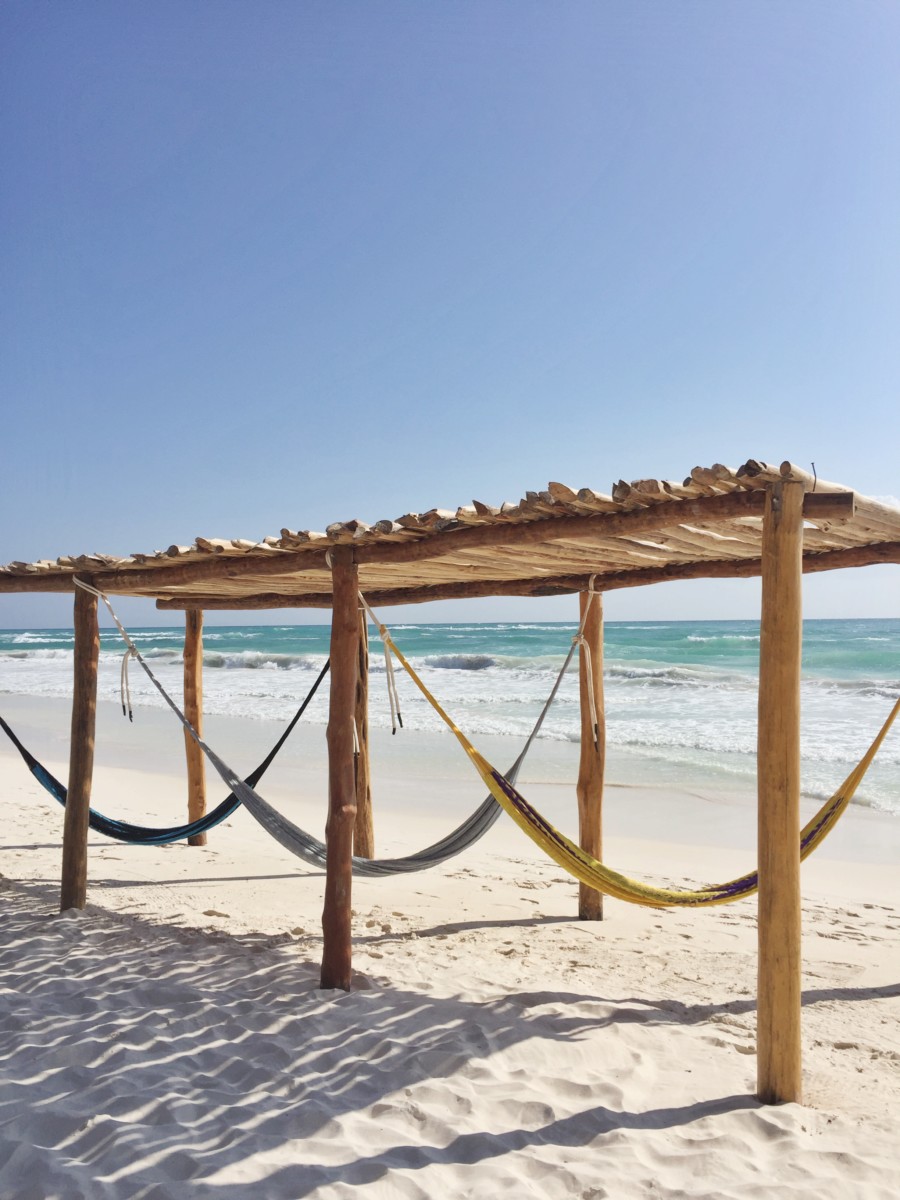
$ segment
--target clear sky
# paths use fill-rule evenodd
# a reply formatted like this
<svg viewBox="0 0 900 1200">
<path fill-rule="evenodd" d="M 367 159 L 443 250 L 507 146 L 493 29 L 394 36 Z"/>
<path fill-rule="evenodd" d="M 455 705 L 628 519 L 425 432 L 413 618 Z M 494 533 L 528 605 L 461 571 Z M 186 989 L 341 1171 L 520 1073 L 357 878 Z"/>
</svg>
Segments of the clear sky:
<svg viewBox="0 0 900 1200">
<path fill-rule="evenodd" d="M 400 3 L 155 0 L 148 2 L 5 0 L 0 7 L 0 162 L 2 469 L 0 563 L 92 551 L 122 554 L 191 542 L 196 535 L 254 537 L 356 517 L 367 521 L 482 499 L 496 504 L 556 480 L 606 491 L 617 478 L 682 478 L 694 465 L 788 458 L 870 495 L 900 496 L 900 6 L 893 0 L 509 2 Z M 758 583 L 683 583 L 614 594 L 607 603 L 610 618 L 756 616 Z M 900 616 L 900 569 L 883 567 L 808 580 L 809 616 Z M 404 611 L 406 619 L 568 619 L 577 605 L 569 599 L 438 604 Z M 0 627 L 70 623 L 70 598 L 0 596 Z M 133 625 L 157 620 L 152 606 L 130 601 L 124 611 Z"/>
</svg>

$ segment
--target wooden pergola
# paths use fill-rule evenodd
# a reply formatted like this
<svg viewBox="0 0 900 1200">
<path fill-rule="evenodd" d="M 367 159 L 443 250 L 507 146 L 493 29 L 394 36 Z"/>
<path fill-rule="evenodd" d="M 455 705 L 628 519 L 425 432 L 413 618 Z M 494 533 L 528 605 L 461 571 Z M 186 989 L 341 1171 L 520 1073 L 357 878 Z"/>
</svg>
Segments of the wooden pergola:
<svg viewBox="0 0 900 1200">
<path fill-rule="evenodd" d="M 86 901 L 88 813 L 92 775 L 99 639 L 97 597 L 75 586 L 76 578 L 106 593 L 155 598 L 159 610 L 185 610 L 185 712 L 198 732 L 202 722 L 202 612 L 217 609 L 327 608 L 331 610 L 331 689 L 327 731 L 329 784 L 321 986 L 349 989 L 351 976 L 351 854 L 374 855 L 367 754 L 367 636 L 358 601 L 360 589 L 371 605 L 399 605 L 462 597 L 578 595 L 584 615 L 589 586 L 599 595 L 588 611 L 585 633 L 594 671 L 581 670 L 582 744 L 577 789 L 581 846 L 600 858 L 604 754 L 602 678 L 602 592 L 680 579 L 762 577 L 758 748 L 759 900 L 758 1095 L 767 1102 L 801 1099 L 799 870 L 801 573 L 900 561 L 900 510 L 814 477 L 787 462 L 775 467 L 751 459 L 736 471 L 720 465 L 694 469 L 682 483 L 649 479 L 614 485 L 610 496 L 554 483 L 514 504 L 490 505 L 477 501 L 453 511 L 435 509 L 390 520 L 336 522 L 323 533 L 287 530 L 261 541 L 209 539 L 148 554 L 63 557 L 0 567 L 0 592 L 74 592 L 75 660 L 69 781 L 64 833 L 61 908 L 83 907 Z M 190 820 L 205 811 L 203 763 L 195 743 L 187 737 Z M 581 884 L 578 913 L 584 918 L 602 918 L 602 896 Z M 593 738 L 587 689 L 593 686 L 600 738 Z M 354 756 L 354 725 L 361 751 Z"/>
</svg>

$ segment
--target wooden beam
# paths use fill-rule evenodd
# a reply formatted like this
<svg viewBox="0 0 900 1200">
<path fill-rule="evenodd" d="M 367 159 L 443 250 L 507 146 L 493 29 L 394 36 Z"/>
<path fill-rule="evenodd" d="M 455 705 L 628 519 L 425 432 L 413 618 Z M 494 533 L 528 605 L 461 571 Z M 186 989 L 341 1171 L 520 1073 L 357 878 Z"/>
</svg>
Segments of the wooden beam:
<svg viewBox="0 0 900 1200">
<path fill-rule="evenodd" d="M 364 611 L 359 611 L 360 631 L 358 649 L 358 676 L 356 689 L 355 722 L 358 749 L 355 757 L 357 810 L 354 831 L 353 853 L 360 857 L 371 858 L 375 857 L 373 812 L 371 798 L 369 744 L 368 699 L 369 665 L 368 640 L 368 621 Z"/>
<path fill-rule="evenodd" d="M 330 702 L 327 735 L 329 770 L 329 811 L 326 826 L 326 881 L 323 914 L 323 955 L 321 967 L 321 987 L 349 990 L 351 983 L 351 906 L 353 837 L 356 815 L 356 788 L 353 747 L 353 730 L 358 669 L 359 618 L 358 613 L 358 574 L 352 546 L 336 546 L 332 553 L 332 582 L 334 598 L 330 649 L 331 669 Z"/>
<path fill-rule="evenodd" d="M 400 544 L 361 546 L 356 553 L 360 564 L 416 562 L 483 547 L 531 545 L 558 540 L 585 540 L 632 535 L 670 527 L 682 523 L 704 523 L 763 514 L 764 493 L 741 492 L 689 501 L 675 501 L 619 513 L 550 518 L 528 522 L 509 522 L 451 530 L 412 542 Z"/>
<path fill-rule="evenodd" d="M 602 804 L 605 756 L 605 720 L 603 678 L 603 595 L 581 592 L 580 597 L 580 619 L 584 621 L 583 633 L 589 656 L 585 657 L 585 646 L 580 647 L 579 684 L 581 723 L 580 760 L 577 787 L 579 819 L 580 847 L 595 858 L 602 859 Z M 583 920 L 603 920 L 603 894 L 583 883 L 579 883 L 579 918 Z M 595 728 L 591 713 L 591 693 L 593 697 L 597 720 Z"/>
<path fill-rule="evenodd" d="M 804 494 L 802 515 L 807 520 L 851 520 L 856 514 L 857 498 L 855 492 L 815 493 L 809 493 Z"/>
<path fill-rule="evenodd" d="M 426 534 L 412 542 L 360 541 L 354 545 L 358 565 L 396 565 L 439 558 L 475 549 L 634 536 L 687 524 L 704 525 L 762 515 L 765 497 L 764 491 L 743 491 L 696 499 L 665 502 L 623 512 L 556 517 L 523 522 L 503 522 Z M 185 587 L 208 581 L 224 583 L 255 575 L 266 579 L 327 570 L 325 549 L 237 555 L 213 555 L 203 560 L 156 567 L 119 568 L 95 573 L 96 586 L 109 593 L 157 596 L 166 588 Z M 44 571 L 19 574 L 0 572 L 0 592 L 55 592 L 72 590 L 72 573 Z M 854 513 L 855 493 L 816 494 L 808 497 L 810 519 L 848 520 Z"/>
<path fill-rule="evenodd" d="M 536 596 L 572 594 L 585 590 L 592 575 L 580 573 L 538 576 L 521 579 L 466 581 L 408 587 L 365 589 L 366 598 L 374 605 L 404 605 L 446 599 L 494 596 Z M 716 578 L 752 578 L 761 575 L 761 560 L 754 558 L 709 560 L 595 574 L 597 589 L 605 592 L 680 580 Z M 327 593 L 263 593 L 245 598 L 208 595 L 186 598 L 157 599 L 156 606 L 160 611 L 180 611 L 198 605 L 205 609 L 225 611 L 259 610 L 279 608 L 330 608 L 332 597 Z M 889 563 L 900 564 L 900 542 L 893 541 L 827 551 L 806 552 L 803 556 L 803 573 L 811 573 Z"/>
<path fill-rule="evenodd" d="M 68 792 L 64 822 L 60 910 L 85 908 L 87 881 L 87 845 L 95 737 L 98 662 L 99 654 L 98 600 L 96 596 L 77 588 L 74 600 L 74 671 Z"/>
<path fill-rule="evenodd" d="M 203 613 L 201 609 L 193 608 L 185 612 L 184 675 L 184 714 L 198 734 L 202 735 L 203 713 L 203 685 L 202 681 L 203 651 L 202 637 Z M 184 730 L 188 786 L 188 819 L 191 823 L 205 815 L 207 806 L 204 756 L 197 742 Z M 201 833 L 189 837 L 188 844 L 194 846 L 207 845 L 207 834 Z"/>
<path fill-rule="evenodd" d="M 697 499 L 666 502 L 623 512 L 557 517 L 524 522 L 514 521 L 459 528 L 427 534 L 412 542 L 361 541 L 354 546 L 357 564 L 398 564 L 434 559 L 481 547 L 527 545 L 558 540 L 585 540 L 642 534 L 684 523 L 703 524 L 762 515 L 766 493 L 761 491 L 746 491 Z M 235 580 L 251 575 L 270 577 L 300 572 L 327 571 L 326 555 L 334 546 L 317 550 L 268 552 L 264 555 L 213 555 L 203 560 L 156 567 L 119 568 L 95 573 L 96 587 L 112 593 L 133 594 L 141 593 L 156 594 L 165 587 L 184 586 L 210 580 Z M 71 590 L 71 575 L 34 574 L 0 576 L 0 591 L 30 590 L 37 591 Z"/>
<path fill-rule="evenodd" d="M 804 483 L 785 482 L 773 485 L 769 494 L 764 524 L 758 732 L 758 771 L 759 955 L 757 1064 L 758 1098 L 766 1104 L 801 1100 L 801 907 L 799 837 L 800 759 L 800 701 L 802 614 L 801 560 Z"/>
</svg>

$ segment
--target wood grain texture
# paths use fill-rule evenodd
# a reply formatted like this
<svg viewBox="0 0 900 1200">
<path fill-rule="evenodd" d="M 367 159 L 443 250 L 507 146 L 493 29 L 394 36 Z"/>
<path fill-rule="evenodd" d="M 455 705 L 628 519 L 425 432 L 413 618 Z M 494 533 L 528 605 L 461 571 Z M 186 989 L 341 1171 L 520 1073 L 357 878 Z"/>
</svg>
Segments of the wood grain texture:
<svg viewBox="0 0 900 1200">
<path fill-rule="evenodd" d="M 203 716 L 203 644 L 202 640 L 203 614 L 201 609 L 189 609 L 185 615 L 185 639 L 183 657 L 184 685 L 184 714 L 195 730 L 202 736 Z M 193 738 L 184 730 L 187 773 L 188 803 L 188 819 L 190 823 L 205 816 L 207 803 L 205 769 L 205 759 L 202 751 Z M 207 844 L 207 833 L 202 833 L 189 836 L 188 843 L 193 846 L 203 846 Z"/>
<path fill-rule="evenodd" d="M 590 656 L 590 673 L 582 648 L 579 665 L 579 689 L 581 722 L 579 767 L 577 789 L 580 847 L 598 860 L 602 860 L 602 809 L 606 740 L 603 677 L 603 596 L 595 593 L 589 605 L 589 594 L 582 592 L 579 598 L 580 619 L 585 621 L 584 636 Z M 603 920 L 603 894 L 580 882 L 579 887 L 579 918 L 583 920 Z M 590 698 L 592 688 L 597 718 L 596 731 L 591 717 Z"/>
<path fill-rule="evenodd" d="M 609 572 L 551 573 L 519 579 L 491 579 L 391 588 L 363 586 L 366 597 L 372 605 L 413 604 L 445 599 L 497 596 L 536 596 L 574 594 L 585 589 L 592 575 L 596 576 L 597 588 L 605 592 L 674 581 L 705 578 L 754 578 L 761 574 L 761 560 L 757 557 L 670 564 L 660 567 L 633 569 Z M 311 593 L 267 592 L 244 598 L 209 594 L 189 599 L 159 599 L 156 605 L 161 611 L 181 611 L 195 605 L 212 610 L 236 611 L 287 608 L 331 608 L 331 591 Z M 804 574 L 886 563 L 900 564 L 900 541 L 854 547 L 804 552 L 802 564 Z"/>
<path fill-rule="evenodd" d="M 758 769 L 759 969 L 757 1017 L 757 1078 L 759 1099 L 765 1103 L 800 1102 L 802 1097 L 801 1062 L 801 906 L 799 837 L 800 823 L 800 693 L 802 633 L 802 588 L 801 561 L 804 483 L 800 482 L 775 483 L 769 494 L 764 525 L 758 733 Z"/>
<path fill-rule="evenodd" d="M 353 732 L 358 668 L 359 619 L 358 614 L 358 577 L 352 546 L 332 550 L 333 603 L 330 652 L 330 696 L 327 738 L 329 770 L 329 809 L 326 827 L 326 881 L 322 921 L 323 933 L 323 952 L 321 968 L 321 987 L 350 990 L 352 958 L 351 935 L 352 856 L 356 808 Z"/>
<path fill-rule="evenodd" d="M 371 792 L 368 707 L 369 662 L 368 639 L 368 623 L 364 612 L 359 612 L 360 630 L 358 653 L 358 676 L 356 688 L 355 721 L 358 748 L 355 761 L 357 811 L 354 832 L 354 854 L 360 857 L 371 858 L 375 856 L 374 825 Z"/>
<path fill-rule="evenodd" d="M 79 588 L 74 599 L 73 694 L 67 804 L 65 808 L 62 862 L 60 910 L 85 908 L 87 887 L 87 844 L 94 752 L 99 648 L 98 605 L 97 597 Z"/>
</svg>

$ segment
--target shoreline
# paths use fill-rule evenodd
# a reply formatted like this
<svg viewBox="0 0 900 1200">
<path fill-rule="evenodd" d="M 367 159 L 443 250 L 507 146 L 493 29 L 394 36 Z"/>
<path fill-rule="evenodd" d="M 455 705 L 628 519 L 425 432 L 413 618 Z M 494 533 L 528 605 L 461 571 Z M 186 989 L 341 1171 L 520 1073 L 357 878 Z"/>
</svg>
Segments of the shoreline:
<svg viewBox="0 0 900 1200">
<path fill-rule="evenodd" d="M 353 880 L 354 990 L 345 994 L 318 991 L 324 875 L 291 857 L 241 810 L 210 833 L 208 846 L 134 847 L 89 835 L 88 909 L 58 916 L 62 813 L 8 744 L 0 752 L 0 790 L 7 814 L 0 843 L 0 1057 L 0 1192 L 12 1199 L 183 1200 L 184 1195 L 240 1200 L 255 1186 L 273 1200 L 408 1196 L 420 1200 L 504 1193 L 548 1199 L 683 1197 L 687 1156 L 696 1198 L 745 1200 L 780 1193 L 810 1200 L 889 1200 L 900 1165 L 893 1114 L 900 1099 L 900 990 L 892 950 L 900 927 L 899 820 L 862 808 L 851 809 L 823 848 L 804 865 L 804 1105 L 760 1106 L 755 1100 L 756 900 L 700 911 L 639 908 L 607 900 L 604 922 L 577 921 L 577 886 L 504 817 L 471 850 L 437 869 L 390 879 Z M 750 868 L 755 814 L 747 799 L 610 787 L 604 857 L 627 873 L 691 887 Z M 466 781 L 432 735 L 376 739 L 375 830 L 380 853 L 410 852 L 441 836 L 482 798 L 478 779 Z M 183 742 L 171 716 L 144 711 L 131 727 L 109 704 L 100 712 L 94 805 L 116 817 L 181 819 L 184 811 Z M 266 796 L 301 824 L 325 821 L 324 730 L 308 728 L 266 781 Z M 271 727 L 210 718 L 206 731 L 237 769 L 254 764 L 268 747 Z M 35 739 L 65 746 L 64 701 L 51 711 L 38 699 L 34 714 L 6 709 Z M 575 816 L 574 788 L 534 782 L 527 791 L 542 810 Z"/>
<path fill-rule="evenodd" d="M 110 815 L 166 825 L 185 819 L 184 735 L 174 715 L 162 708 L 138 708 L 133 724 L 124 719 L 118 704 L 102 701 L 97 706 L 94 806 Z M 669 788 L 620 775 L 604 784 L 604 837 L 722 848 L 755 855 L 757 792 L 746 787 L 717 788 L 703 781 L 690 785 L 683 778 Z M 393 738 L 388 730 L 370 729 L 373 806 L 377 839 L 380 813 L 386 815 L 390 829 L 395 809 L 445 833 L 468 816 L 484 797 L 485 790 L 452 734 L 406 728 Z M 299 722 L 258 789 L 297 823 L 322 838 L 327 807 L 327 754 L 324 725 Z M 573 743 L 538 739 L 522 769 L 519 786 L 540 811 L 568 836 L 577 838 L 576 784 L 579 748 Z M 842 862 L 900 863 L 900 816 L 853 801 L 816 856 Z M 67 773 L 70 703 L 59 698 L 3 695 L 1 711 L 31 752 L 65 783 Z M 213 715 L 205 718 L 204 738 L 239 774 L 246 775 L 264 758 L 286 726 L 279 721 Z M 169 778 L 158 799 L 158 822 L 106 790 L 104 774 L 108 770 L 163 775 Z M 522 744 L 510 736 L 479 735 L 478 748 L 501 769 L 507 768 Z M 227 792 L 208 762 L 206 766 L 208 808 L 214 807 Z M 11 741 L 0 735 L 0 761 L 11 758 L 30 777 Z M 805 822 L 820 808 L 821 800 L 801 796 L 801 820 Z M 532 847 L 525 835 L 519 835 L 524 849 Z"/>
<path fill-rule="evenodd" d="M 622 623 L 617 636 L 609 636 L 605 661 L 608 783 L 709 789 L 728 794 L 755 792 L 758 642 L 738 621 L 687 621 L 678 623 Z M 497 734 L 497 752 L 487 754 L 502 771 L 509 764 L 541 707 L 572 637 L 549 634 L 545 625 L 430 624 L 397 630 L 403 650 L 422 669 L 429 664 L 425 682 L 476 743 Z M 854 765 L 886 715 L 900 682 L 893 667 L 900 647 L 900 621 L 811 621 L 817 631 L 806 638 L 801 746 L 804 791 L 824 800 Z M 211 630 L 206 651 L 223 668 L 204 670 L 206 721 L 225 715 L 288 722 L 327 655 L 328 627 L 265 625 Z M 71 633 L 67 630 L 45 643 L 34 630 L 18 650 L 6 640 L 4 683 L 14 693 L 65 700 L 71 692 Z M 579 727 L 576 669 L 574 663 L 547 718 L 534 760 L 545 764 L 540 773 L 528 767 L 529 776 L 546 781 L 572 780 Z M 174 696 L 182 693 L 182 629 L 175 627 L 137 631 L 151 666 Z M 895 742 L 882 750 L 862 785 L 857 801 L 900 815 L 900 760 Z M 443 732 L 440 720 L 410 682 L 399 679 L 407 728 Z M 122 647 L 114 630 L 108 631 L 119 652 L 100 655 L 99 695 L 114 706 L 118 698 Z M 379 729 L 388 723 L 383 669 L 376 641 L 372 650 L 370 727 Z M 131 671 L 138 721 L 163 703 L 141 671 Z M 327 686 L 314 700 L 304 720 L 327 721 Z M 454 755 L 438 753 L 428 776 Z"/>
</svg>

